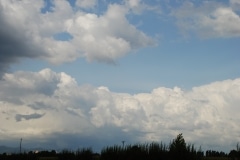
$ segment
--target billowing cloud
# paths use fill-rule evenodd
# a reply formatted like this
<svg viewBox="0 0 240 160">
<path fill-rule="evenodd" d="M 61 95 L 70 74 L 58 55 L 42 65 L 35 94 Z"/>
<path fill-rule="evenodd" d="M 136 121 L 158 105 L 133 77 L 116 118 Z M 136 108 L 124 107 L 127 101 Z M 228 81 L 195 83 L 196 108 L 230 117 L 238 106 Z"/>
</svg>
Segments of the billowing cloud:
<svg viewBox="0 0 240 160">
<path fill-rule="evenodd" d="M 240 30 L 238 26 L 240 25 L 239 6 L 239 2 L 234 0 L 230 0 L 229 4 L 224 4 L 214 1 L 204 1 L 197 5 L 191 2 L 184 2 L 181 7 L 177 9 L 173 9 L 171 14 L 177 19 L 177 24 L 181 30 L 183 34 L 188 34 L 192 32 L 203 38 L 216 38 L 223 37 L 221 38 L 240 37 Z"/>
<path fill-rule="evenodd" d="M 0 120 L 1 126 L 0 137 L 0 141 L 4 141 L 10 137 L 18 139 L 20 134 L 25 139 L 36 141 L 36 136 L 43 144 L 45 139 L 49 141 L 55 141 L 57 146 L 64 146 L 70 141 L 69 134 L 80 141 L 87 137 L 89 140 L 93 136 L 96 144 L 91 143 L 85 145 L 98 145 L 101 143 L 105 145 L 117 143 L 124 139 L 130 141 L 136 142 L 157 141 L 164 141 L 168 142 L 179 133 L 183 133 L 187 141 L 198 145 L 202 145 L 202 149 L 208 149 L 211 144 L 211 149 L 215 145 L 227 151 L 233 148 L 239 139 L 239 116 L 240 108 L 238 107 L 240 102 L 240 79 L 228 80 L 213 83 L 202 86 L 196 87 L 189 91 L 185 91 L 178 87 L 170 88 L 159 87 L 153 90 L 149 93 L 140 93 L 132 95 L 127 93 L 119 93 L 111 92 L 108 88 L 103 86 L 97 87 L 86 85 L 78 85 L 74 78 L 64 73 L 58 73 L 54 72 L 49 69 L 45 69 L 38 72 L 17 72 L 10 74 L 5 74 L 0 82 Z M 56 142 L 58 135 L 63 138 Z"/>
<path fill-rule="evenodd" d="M 80 57 L 84 57 L 90 61 L 96 61 L 112 63 L 119 58 L 129 53 L 133 50 L 148 46 L 154 45 L 155 41 L 143 32 L 139 30 L 127 20 L 126 16 L 130 14 L 128 6 L 123 4 L 110 4 L 107 9 L 100 15 L 82 10 L 82 8 L 91 8 L 96 5 L 96 1 L 77 1 L 73 6 L 67 1 L 40 1 L 36 2 L 30 1 L 8 1 L 0 0 L 0 21 L 1 25 L 0 32 L 0 60 L 1 72 L 4 72 L 8 68 L 10 64 L 15 62 L 22 58 L 36 58 L 46 60 L 52 63 L 57 64 L 73 61 Z"/>
</svg>

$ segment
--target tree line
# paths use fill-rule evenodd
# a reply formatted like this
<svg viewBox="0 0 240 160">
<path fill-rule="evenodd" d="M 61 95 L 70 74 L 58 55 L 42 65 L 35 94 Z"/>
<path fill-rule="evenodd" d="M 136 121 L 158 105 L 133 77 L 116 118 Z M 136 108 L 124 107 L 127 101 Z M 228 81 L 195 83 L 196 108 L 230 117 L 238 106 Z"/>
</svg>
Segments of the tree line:
<svg viewBox="0 0 240 160">
<path fill-rule="evenodd" d="M 43 151 L 36 153 L 31 151 L 27 153 L 17 154 L 13 154 L 9 155 L 5 153 L 0 155 L 0 160 L 203 160 L 205 159 L 210 160 L 216 158 L 216 157 L 228 160 L 240 160 L 240 150 L 238 146 L 236 150 L 232 150 L 227 154 L 221 151 L 221 152 L 211 150 L 207 150 L 205 154 L 201 149 L 201 147 L 197 150 L 193 144 L 187 144 L 184 139 L 182 134 L 180 134 L 167 145 L 163 143 L 155 143 L 155 142 L 143 144 L 128 145 L 124 146 L 124 142 L 122 146 L 120 145 L 108 146 L 103 148 L 100 153 L 94 153 L 91 148 L 85 148 L 76 150 L 78 151 L 63 150 L 58 153 L 54 150 L 50 151 Z"/>
</svg>

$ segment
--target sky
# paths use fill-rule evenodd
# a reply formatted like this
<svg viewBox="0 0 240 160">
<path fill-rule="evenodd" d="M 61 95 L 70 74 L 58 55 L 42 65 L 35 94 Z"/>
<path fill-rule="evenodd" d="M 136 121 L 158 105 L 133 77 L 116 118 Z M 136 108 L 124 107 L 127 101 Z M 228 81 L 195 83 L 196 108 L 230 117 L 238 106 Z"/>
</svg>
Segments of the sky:
<svg viewBox="0 0 240 160">
<path fill-rule="evenodd" d="M 228 152 L 235 148 L 240 139 L 239 115 L 240 107 L 240 5 L 240 0 L 150 0 L 10 0 L 0 0 L 0 145 L 17 147 L 22 137 L 22 148 L 40 147 L 49 149 L 62 148 L 74 149 L 84 147 L 91 147 L 97 151 L 108 145 L 117 144 L 121 145 L 123 140 L 128 144 L 151 142 L 163 142 L 167 144 L 181 132 L 187 142 L 200 146 L 204 150 L 216 150 Z"/>
</svg>

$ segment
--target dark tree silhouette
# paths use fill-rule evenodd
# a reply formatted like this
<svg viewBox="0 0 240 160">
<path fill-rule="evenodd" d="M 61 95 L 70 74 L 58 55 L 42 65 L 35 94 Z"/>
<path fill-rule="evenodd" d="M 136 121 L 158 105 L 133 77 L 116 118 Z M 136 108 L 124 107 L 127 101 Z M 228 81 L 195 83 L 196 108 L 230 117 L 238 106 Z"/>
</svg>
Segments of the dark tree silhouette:
<svg viewBox="0 0 240 160">
<path fill-rule="evenodd" d="M 182 133 L 178 135 L 177 136 L 174 140 L 173 138 L 173 141 L 170 143 L 169 148 L 169 154 L 171 155 L 171 159 L 176 160 L 186 160 L 187 158 L 187 147 L 184 139 Z"/>
</svg>

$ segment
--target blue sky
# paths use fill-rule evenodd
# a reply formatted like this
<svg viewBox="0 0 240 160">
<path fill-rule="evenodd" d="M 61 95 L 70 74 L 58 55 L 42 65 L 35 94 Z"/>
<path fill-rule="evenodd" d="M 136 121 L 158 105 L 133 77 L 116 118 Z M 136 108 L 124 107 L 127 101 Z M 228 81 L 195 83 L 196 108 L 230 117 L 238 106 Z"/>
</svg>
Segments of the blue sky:
<svg viewBox="0 0 240 160">
<path fill-rule="evenodd" d="M 240 27 L 240 4 L 238 0 L 210 1 L 174 1 L 163 0 L 159 1 L 127 0 L 118 1 L 104 0 L 86 0 L 66 1 L 62 0 L 48 1 L 1 1 L 0 2 L 0 22 L 2 26 L 0 30 L 0 73 L 1 77 L 0 86 L 1 122 L 0 135 L 0 144 L 6 145 L 13 144 L 14 139 L 19 139 L 20 134 L 30 147 L 36 143 L 36 137 L 40 137 L 40 145 L 47 147 L 73 148 L 79 145 L 77 140 L 75 145 L 69 144 L 77 138 L 80 144 L 84 140 L 83 146 L 91 146 L 98 148 L 104 144 L 113 144 L 124 139 L 128 142 L 163 141 L 168 142 L 180 132 L 187 140 L 206 149 L 210 148 L 228 151 L 240 140 L 237 114 L 240 110 L 238 106 L 240 99 L 238 94 L 240 90 Z M 220 141 L 213 137 L 220 137 Z M 60 138 L 62 142 L 55 142 Z M 223 126 L 228 126 L 223 130 Z M 104 137 L 108 133 L 108 138 Z"/>
<path fill-rule="evenodd" d="M 79 84 L 89 83 L 95 86 L 108 86 L 112 91 L 136 93 L 141 92 L 149 92 L 153 89 L 160 86 L 171 87 L 178 86 L 186 90 L 188 90 L 195 86 L 198 86 L 216 81 L 219 81 L 227 79 L 234 79 L 239 77 L 240 63 L 238 39 L 206 39 L 208 40 L 196 39 L 192 41 L 183 38 L 182 40 L 176 40 L 179 42 L 164 42 L 164 40 L 160 41 L 158 46 L 141 49 L 137 51 L 134 51 L 125 57 L 116 60 L 115 64 L 108 64 L 96 62 L 89 62 L 84 59 L 79 59 L 73 62 L 59 65 L 53 65 L 43 61 L 27 59 L 17 64 L 12 65 L 12 71 L 17 71 L 20 66 L 24 70 L 37 71 L 47 67 L 57 72 L 64 71 L 76 79 Z M 174 37 L 180 38 L 178 34 Z"/>
</svg>

